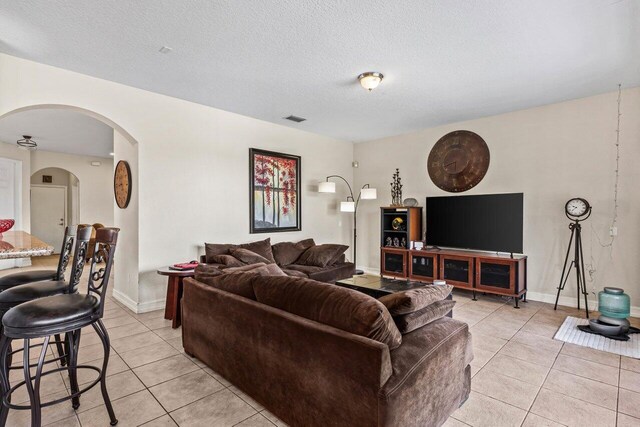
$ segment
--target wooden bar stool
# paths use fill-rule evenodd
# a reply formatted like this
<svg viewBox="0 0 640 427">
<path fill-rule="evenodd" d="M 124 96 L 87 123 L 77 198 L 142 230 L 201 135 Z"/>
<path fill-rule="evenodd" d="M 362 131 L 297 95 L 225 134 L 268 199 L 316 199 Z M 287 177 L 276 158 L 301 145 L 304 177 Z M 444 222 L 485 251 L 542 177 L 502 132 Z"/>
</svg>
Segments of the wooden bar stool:
<svg viewBox="0 0 640 427">
<path fill-rule="evenodd" d="M 80 406 L 80 395 L 99 383 L 112 426 L 118 423 L 106 389 L 106 371 L 109 359 L 110 345 L 108 334 L 101 320 L 102 318 L 119 228 L 104 228 L 97 231 L 93 256 L 88 281 L 88 289 L 86 294 L 77 293 L 77 283 L 72 276 L 66 294 L 48 296 L 20 304 L 10 309 L 2 319 L 3 333 L 0 343 L 0 381 L 2 397 L 2 405 L 0 411 L 0 425 L 5 425 L 9 409 L 31 410 L 31 427 L 41 427 L 41 409 L 71 399 L 74 410 Z M 92 326 L 101 340 L 104 348 L 103 364 L 101 369 L 90 365 L 78 365 L 77 361 L 81 332 L 81 327 Z M 65 370 L 69 372 L 71 395 L 48 402 L 40 402 L 40 383 L 43 376 Z M 51 335 L 66 334 L 66 366 L 43 372 L 47 348 Z M 11 342 L 16 339 L 24 339 L 23 358 L 24 381 L 11 387 L 9 380 L 9 350 Z M 36 368 L 35 376 L 30 375 L 30 357 L 31 339 L 44 338 Z M 98 372 L 98 378 L 80 391 L 77 379 L 77 369 L 91 369 Z M 30 399 L 30 406 L 11 404 L 11 394 L 21 385 L 25 385 Z M 74 263 L 76 256 L 82 264 L 85 253 L 81 248 L 81 253 L 74 255 Z M 105 262 L 104 268 L 98 265 Z"/>
<path fill-rule="evenodd" d="M 64 293 L 68 292 L 69 286 L 65 281 L 64 276 L 72 252 L 74 240 L 77 237 L 72 265 L 71 279 L 76 282 L 76 289 L 83 271 L 84 263 L 83 263 L 91 233 L 91 226 L 79 225 L 77 234 L 74 228 L 66 227 L 65 236 L 57 270 L 19 273 L 3 277 L 0 281 L 0 321 L 8 310 L 17 305 L 37 298 Z M 66 363 L 64 356 L 63 342 L 60 336 L 56 334 L 54 342 L 57 352 L 62 364 Z M 54 276 L 39 281 L 31 280 L 39 277 L 44 277 L 47 272 Z"/>
</svg>

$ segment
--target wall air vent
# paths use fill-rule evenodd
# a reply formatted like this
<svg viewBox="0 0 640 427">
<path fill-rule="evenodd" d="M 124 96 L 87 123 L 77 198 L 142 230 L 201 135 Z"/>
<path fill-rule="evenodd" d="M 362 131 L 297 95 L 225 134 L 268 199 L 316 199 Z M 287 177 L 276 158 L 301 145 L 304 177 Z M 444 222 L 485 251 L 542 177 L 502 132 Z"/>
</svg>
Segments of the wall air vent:
<svg viewBox="0 0 640 427">
<path fill-rule="evenodd" d="M 304 118 L 292 115 L 289 116 L 284 118 L 284 119 L 292 121 L 298 123 L 305 121 L 306 119 Z"/>
</svg>

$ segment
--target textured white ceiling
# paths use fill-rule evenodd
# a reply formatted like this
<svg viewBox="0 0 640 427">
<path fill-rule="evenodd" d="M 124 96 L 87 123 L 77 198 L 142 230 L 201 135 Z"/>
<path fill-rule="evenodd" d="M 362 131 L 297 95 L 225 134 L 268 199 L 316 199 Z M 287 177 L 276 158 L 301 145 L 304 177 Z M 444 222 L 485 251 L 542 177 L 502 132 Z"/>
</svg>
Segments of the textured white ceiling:
<svg viewBox="0 0 640 427">
<path fill-rule="evenodd" d="M 80 155 L 110 158 L 109 153 L 113 151 L 113 132 L 112 128 L 95 119 L 80 113 L 61 109 L 38 109 L 18 112 L 4 117 L 0 120 L 0 141 L 13 144 L 24 135 L 31 135 L 38 145 L 38 150 L 58 152 Z"/>
<path fill-rule="evenodd" d="M 440 124 L 491 115 L 615 90 L 619 81 L 625 87 L 640 85 L 640 0 L 401 0 L 260 0 L 184 0 L 97 0 L 67 1 L 3 0 L 0 4 L 0 51 L 22 57 L 285 125 L 348 140 L 359 141 L 403 133 Z M 383 72 L 386 80 L 372 93 L 368 93 L 354 80 L 359 73 L 370 70 Z M 281 119 L 291 114 L 309 119 L 297 125 Z M 157 52 L 163 44 L 174 49 L 169 55 Z"/>
</svg>

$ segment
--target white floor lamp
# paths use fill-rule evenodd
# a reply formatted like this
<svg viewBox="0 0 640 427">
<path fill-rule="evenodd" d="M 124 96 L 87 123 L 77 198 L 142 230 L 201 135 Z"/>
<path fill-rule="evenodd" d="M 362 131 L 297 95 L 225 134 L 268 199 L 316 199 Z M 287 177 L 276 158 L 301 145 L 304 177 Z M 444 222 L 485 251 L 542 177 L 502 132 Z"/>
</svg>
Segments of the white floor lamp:
<svg viewBox="0 0 640 427">
<path fill-rule="evenodd" d="M 327 176 L 325 181 L 319 183 L 318 190 L 321 193 L 336 193 L 336 186 L 335 182 L 330 182 L 329 178 L 338 178 L 343 180 L 346 184 L 349 190 L 349 196 L 347 196 L 346 201 L 342 201 L 340 205 L 340 212 L 353 212 L 353 261 L 355 266 L 357 259 L 357 211 L 360 200 L 367 200 L 377 199 L 377 191 L 375 188 L 371 188 L 369 184 L 365 184 L 361 189 L 356 200 L 354 196 L 352 188 L 346 179 L 338 175 L 330 175 L 332 176 Z M 364 271 L 356 269 L 355 274 L 363 274 Z"/>
</svg>

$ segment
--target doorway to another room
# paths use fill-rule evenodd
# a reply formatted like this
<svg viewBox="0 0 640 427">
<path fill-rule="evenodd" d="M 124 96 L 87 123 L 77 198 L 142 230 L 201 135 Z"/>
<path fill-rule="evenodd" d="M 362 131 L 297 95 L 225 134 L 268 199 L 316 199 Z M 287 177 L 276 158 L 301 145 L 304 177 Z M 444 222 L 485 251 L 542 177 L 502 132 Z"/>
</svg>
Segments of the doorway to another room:
<svg viewBox="0 0 640 427">
<path fill-rule="evenodd" d="M 46 168 L 38 171 L 31 176 L 31 233 L 54 246 L 54 253 L 60 253 L 65 227 L 78 224 L 80 215 L 79 192 L 79 180 L 73 173 L 61 168 Z"/>
</svg>

